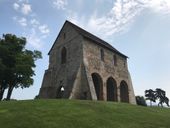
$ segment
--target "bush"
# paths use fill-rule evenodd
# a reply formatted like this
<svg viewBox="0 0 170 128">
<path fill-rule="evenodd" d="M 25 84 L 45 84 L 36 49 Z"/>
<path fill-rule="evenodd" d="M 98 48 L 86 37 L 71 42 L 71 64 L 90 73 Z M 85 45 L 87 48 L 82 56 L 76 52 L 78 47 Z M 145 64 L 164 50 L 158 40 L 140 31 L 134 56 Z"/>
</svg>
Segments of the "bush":
<svg viewBox="0 0 170 128">
<path fill-rule="evenodd" d="M 37 95 L 33 98 L 35 99 L 39 99 L 39 95 Z"/>
<path fill-rule="evenodd" d="M 146 106 L 147 106 L 146 102 L 143 96 L 136 96 L 136 101 L 137 105 Z"/>
</svg>

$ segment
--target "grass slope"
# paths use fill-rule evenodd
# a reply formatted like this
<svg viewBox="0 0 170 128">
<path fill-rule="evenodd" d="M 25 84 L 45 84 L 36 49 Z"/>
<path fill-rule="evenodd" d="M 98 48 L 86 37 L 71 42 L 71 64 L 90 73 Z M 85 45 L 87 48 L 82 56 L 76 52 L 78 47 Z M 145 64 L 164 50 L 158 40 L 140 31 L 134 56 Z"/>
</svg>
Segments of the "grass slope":
<svg viewBox="0 0 170 128">
<path fill-rule="evenodd" d="M 161 108 L 153 107 L 141 107 L 133 105 L 120 103 L 106 102 L 83 101 L 75 100 L 32 100 L 28 101 L 17 101 L 5 102 L 7 101 L 0 102 L 0 128 L 170 128 L 170 109 Z"/>
</svg>

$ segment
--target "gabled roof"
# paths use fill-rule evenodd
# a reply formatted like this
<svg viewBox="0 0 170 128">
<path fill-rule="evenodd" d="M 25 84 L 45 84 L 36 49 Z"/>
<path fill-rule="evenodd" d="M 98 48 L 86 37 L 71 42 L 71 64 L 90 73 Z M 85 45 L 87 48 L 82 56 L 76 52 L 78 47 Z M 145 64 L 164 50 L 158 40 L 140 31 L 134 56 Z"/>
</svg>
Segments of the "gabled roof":
<svg viewBox="0 0 170 128">
<path fill-rule="evenodd" d="M 95 43 L 112 51 L 122 56 L 123 57 L 128 58 L 128 57 L 120 52 L 108 43 L 105 41 L 90 33 L 85 30 L 74 24 L 69 21 L 66 20 L 63 26 L 67 23 L 71 25 L 76 31 L 84 37 L 91 40 Z M 49 54 L 52 48 L 53 48 L 54 44 L 53 45 L 49 52 Z"/>
</svg>

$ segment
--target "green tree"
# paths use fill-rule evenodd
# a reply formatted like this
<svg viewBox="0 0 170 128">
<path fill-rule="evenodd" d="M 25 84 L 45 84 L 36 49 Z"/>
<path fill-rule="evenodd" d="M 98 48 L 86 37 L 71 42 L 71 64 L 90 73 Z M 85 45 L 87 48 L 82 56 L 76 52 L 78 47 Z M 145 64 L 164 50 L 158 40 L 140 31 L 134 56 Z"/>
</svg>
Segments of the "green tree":
<svg viewBox="0 0 170 128">
<path fill-rule="evenodd" d="M 7 82 L 8 76 L 7 67 L 10 67 L 11 63 L 12 62 L 8 63 L 7 62 L 8 58 L 10 61 L 10 59 L 12 60 L 9 56 L 9 52 L 7 48 L 6 46 L 5 48 L 4 41 L 5 40 L 0 39 L 0 101 L 3 97 L 4 92 L 8 85 L 7 86 Z"/>
<path fill-rule="evenodd" d="M 2 78 L 5 66 L 2 64 L 2 60 L 0 58 L 0 100 L 1 100 L 4 93 L 3 81 Z"/>
<path fill-rule="evenodd" d="M 42 58 L 41 53 L 40 51 L 35 50 L 33 51 L 25 49 L 26 42 L 26 38 L 22 37 L 18 37 L 14 35 L 10 34 L 5 34 L 0 40 L 0 64 L 1 68 L 0 73 L 0 87 L 2 87 L 2 91 L 8 88 L 7 96 L 6 99 L 9 100 L 10 100 L 11 95 L 14 88 L 18 88 L 19 87 L 23 88 L 30 87 L 33 83 L 33 78 L 32 78 L 35 74 L 33 69 L 36 67 L 35 62 L 37 59 Z M 2 96 L 0 97 L 3 97 L 3 95 L 1 92 Z"/>
<path fill-rule="evenodd" d="M 152 102 L 156 102 L 156 100 L 155 91 L 154 91 L 151 89 L 147 90 L 145 90 L 145 94 L 146 100 L 150 100 L 150 106 L 152 106 Z"/>
<path fill-rule="evenodd" d="M 157 99 L 159 99 L 158 107 L 160 104 L 163 108 L 163 103 L 166 103 L 169 108 L 169 100 L 166 96 L 166 92 L 163 90 L 159 88 L 156 88 L 155 95 Z"/>
</svg>

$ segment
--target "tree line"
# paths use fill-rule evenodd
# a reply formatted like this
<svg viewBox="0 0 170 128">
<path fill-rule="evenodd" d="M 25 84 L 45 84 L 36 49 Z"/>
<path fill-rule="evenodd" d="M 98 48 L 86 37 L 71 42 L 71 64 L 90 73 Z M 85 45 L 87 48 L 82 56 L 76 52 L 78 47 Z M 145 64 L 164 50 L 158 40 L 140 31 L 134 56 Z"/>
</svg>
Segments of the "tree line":
<svg viewBox="0 0 170 128">
<path fill-rule="evenodd" d="M 164 102 L 169 108 L 169 100 L 167 96 L 166 97 L 166 92 L 163 90 L 159 88 L 157 88 L 154 90 L 151 89 L 145 90 L 145 97 L 147 98 L 145 98 L 142 96 L 136 96 L 136 101 L 138 105 L 147 106 L 146 101 L 144 100 L 149 100 L 150 102 L 150 106 L 152 106 L 152 103 L 158 101 L 158 106 L 164 107 L 163 106 Z"/>
<path fill-rule="evenodd" d="M 150 100 L 150 104 L 152 107 L 152 102 L 156 102 L 157 99 L 158 101 L 158 106 L 160 106 L 160 104 L 163 108 L 163 103 L 167 103 L 166 104 L 169 108 L 169 100 L 167 96 L 166 98 L 166 92 L 163 90 L 159 88 L 156 88 L 156 90 L 148 89 L 150 90 L 145 90 L 145 94 L 146 100 Z"/>
<path fill-rule="evenodd" d="M 16 35 L 10 34 L 3 34 L 2 38 L 0 38 L 0 100 L 2 100 L 4 93 L 6 89 L 8 90 L 7 93 L 6 100 L 10 100 L 11 96 L 12 93 L 14 88 L 19 88 L 17 87 L 25 88 L 29 87 L 33 84 L 33 80 L 34 81 L 32 77 L 35 75 L 34 68 L 36 67 L 35 62 L 38 59 L 42 58 L 41 52 L 36 50 L 32 51 L 25 48 L 26 42 L 26 38 L 22 37 L 17 37 Z"/>
</svg>

